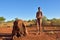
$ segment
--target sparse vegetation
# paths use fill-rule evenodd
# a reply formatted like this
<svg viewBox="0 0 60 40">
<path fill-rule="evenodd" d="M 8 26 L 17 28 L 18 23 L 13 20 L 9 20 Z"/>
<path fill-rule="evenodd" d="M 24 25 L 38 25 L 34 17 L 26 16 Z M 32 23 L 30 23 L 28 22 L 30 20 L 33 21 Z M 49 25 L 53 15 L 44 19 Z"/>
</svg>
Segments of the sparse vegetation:
<svg viewBox="0 0 60 40">
<path fill-rule="evenodd" d="M 48 19 L 45 15 L 42 19 L 42 25 L 54 26 L 60 26 L 60 19 L 52 18 L 54 19 Z M 7 24 L 5 25 L 9 25 L 12 24 L 13 25 L 14 20 L 12 20 L 5 22 L 5 18 L 4 17 L 0 17 L 0 27 L 2 23 L 3 25 Z M 36 19 L 31 19 L 33 20 L 28 20 L 27 22 L 26 20 L 23 22 L 26 22 L 26 26 L 32 27 L 30 26 L 35 25 L 36 25 Z M 16 20 L 20 18 L 15 18 L 15 20 Z M 9 23 L 10 23 L 11 24 L 9 24 Z"/>
</svg>

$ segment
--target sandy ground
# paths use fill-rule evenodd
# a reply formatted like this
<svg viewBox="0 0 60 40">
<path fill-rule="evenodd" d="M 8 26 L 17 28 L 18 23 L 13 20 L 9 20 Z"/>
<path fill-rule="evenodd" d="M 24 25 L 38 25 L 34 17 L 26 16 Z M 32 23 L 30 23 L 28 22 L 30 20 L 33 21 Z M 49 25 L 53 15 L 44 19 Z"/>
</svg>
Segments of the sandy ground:
<svg viewBox="0 0 60 40">
<path fill-rule="evenodd" d="M 60 38 L 59 38 L 60 36 L 59 34 L 59 37 L 56 36 L 58 35 L 54 34 L 48 34 L 45 32 L 41 32 L 40 35 L 36 35 L 37 31 L 36 32 L 36 27 L 27 27 L 28 34 L 25 36 L 23 36 L 18 38 L 15 36 L 14 35 L 14 40 L 57 40 L 58 39 L 60 40 Z M 0 28 L 0 33 L 10 33 L 12 32 L 12 28 L 8 28 L 2 27 L 4 28 Z M 9 38 L 5 39 L 3 39 L 4 40 L 9 40 Z M 2 39 L 1 37 L 0 36 L 0 40 L 3 40 Z M 9 34 L 5 34 L 7 35 Z M 4 38 L 4 37 L 3 36 L 3 38 Z"/>
<path fill-rule="evenodd" d="M 56 39 L 51 37 L 44 33 L 43 33 L 39 35 L 30 34 L 26 36 L 18 37 L 20 38 L 15 37 L 14 40 L 56 40 Z"/>
</svg>

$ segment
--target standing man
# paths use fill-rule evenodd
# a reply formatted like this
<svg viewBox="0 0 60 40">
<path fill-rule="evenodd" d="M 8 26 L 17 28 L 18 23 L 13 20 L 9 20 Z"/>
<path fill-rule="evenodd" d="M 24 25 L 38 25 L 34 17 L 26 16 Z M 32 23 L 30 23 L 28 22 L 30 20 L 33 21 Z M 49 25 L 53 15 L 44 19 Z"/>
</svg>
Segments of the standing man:
<svg viewBox="0 0 60 40">
<path fill-rule="evenodd" d="M 38 12 L 36 13 L 37 23 L 37 30 L 38 30 L 37 34 L 41 34 L 40 33 L 42 30 L 42 25 L 41 27 L 42 23 L 42 16 L 43 16 L 41 11 L 39 6 L 38 8 Z"/>
</svg>

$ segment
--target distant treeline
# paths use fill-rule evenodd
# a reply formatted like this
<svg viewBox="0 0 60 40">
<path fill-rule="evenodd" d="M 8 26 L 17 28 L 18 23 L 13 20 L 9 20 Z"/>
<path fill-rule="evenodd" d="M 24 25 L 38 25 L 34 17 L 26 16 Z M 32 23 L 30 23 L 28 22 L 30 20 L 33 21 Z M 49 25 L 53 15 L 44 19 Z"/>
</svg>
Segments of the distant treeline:
<svg viewBox="0 0 60 40">
<path fill-rule="evenodd" d="M 60 19 L 55 18 L 49 19 L 45 16 L 42 18 L 42 25 L 45 26 L 60 26 Z M 33 20 L 28 20 L 28 22 L 34 22 L 32 23 L 36 25 L 36 19 L 31 19 Z"/>
<path fill-rule="evenodd" d="M 55 18 L 51 19 L 48 19 L 45 15 L 42 20 L 42 24 L 45 25 L 57 26 L 60 26 L 60 19 Z"/>
<path fill-rule="evenodd" d="M 48 25 L 53 26 L 60 26 L 60 19 L 55 18 L 49 19 L 45 16 L 42 18 L 42 25 L 47 26 L 45 25 L 50 26 Z M 27 20 L 29 21 L 23 20 L 28 23 L 30 24 L 28 25 L 36 25 L 36 19 L 31 19 L 33 20 Z M 5 22 L 6 19 L 4 17 L 0 17 L 0 23 L 3 22 Z M 9 22 L 14 22 L 14 20 L 9 20 L 11 21 L 6 21 Z M 18 18 L 15 18 L 16 21 Z"/>
</svg>

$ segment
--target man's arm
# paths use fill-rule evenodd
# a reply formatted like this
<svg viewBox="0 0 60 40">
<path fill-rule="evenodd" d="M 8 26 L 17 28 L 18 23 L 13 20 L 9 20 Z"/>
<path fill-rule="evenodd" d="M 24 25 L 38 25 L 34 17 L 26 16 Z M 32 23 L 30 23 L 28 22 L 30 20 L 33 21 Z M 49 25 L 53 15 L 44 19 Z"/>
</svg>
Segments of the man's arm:
<svg viewBox="0 0 60 40">
<path fill-rule="evenodd" d="M 36 14 L 36 19 L 37 17 L 37 12 Z"/>
<path fill-rule="evenodd" d="M 43 17 L 43 13 L 41 11 L 41 17 Z"/>
<path fill-rule="evenodd" d="M 41 16 L 43 16 L 42 12 L 41 11 Z"/>
</svg>

